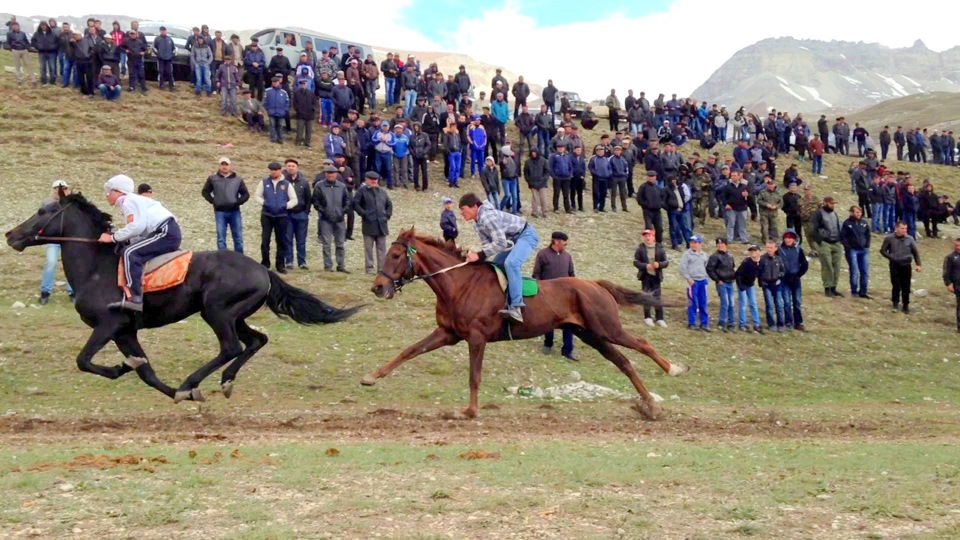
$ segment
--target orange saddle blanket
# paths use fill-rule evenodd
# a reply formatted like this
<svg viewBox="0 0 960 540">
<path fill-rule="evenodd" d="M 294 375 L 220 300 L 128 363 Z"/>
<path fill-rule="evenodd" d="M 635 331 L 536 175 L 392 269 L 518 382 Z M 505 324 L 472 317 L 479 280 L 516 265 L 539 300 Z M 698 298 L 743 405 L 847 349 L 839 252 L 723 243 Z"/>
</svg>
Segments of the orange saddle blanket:
<svg viewBox="0 0 960 540">
<path fill-rule="evenodd" d="M 184 282 L 192 259 L 193 252 L 189 250 L 178 250 L 152 259 L 145 264 L 142 279 L 144 293 L 160 291 L 180 285 Z M 130 292 L 126 285 L 124 264 L 122 257 L 118 266 L 118 284 L 124 291 L 127 297 L 130 298 Z"/>
</svg>

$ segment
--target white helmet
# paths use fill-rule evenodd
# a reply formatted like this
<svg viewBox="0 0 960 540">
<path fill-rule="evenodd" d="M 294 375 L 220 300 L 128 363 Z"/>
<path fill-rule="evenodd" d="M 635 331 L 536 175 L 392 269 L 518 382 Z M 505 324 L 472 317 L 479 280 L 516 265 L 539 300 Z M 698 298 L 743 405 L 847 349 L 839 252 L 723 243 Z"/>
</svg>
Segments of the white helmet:
<svg viewBox="0 0 960 540">
<path fill-rule="evenodd" d="M 133 180 L 125 175 L 121 174 L 111 177 L 104 185 L 104 190 L 105 194 L 109 194 L 111 190 L 115 190 L 125 194 L 129 194 L 133 193 L 135 189 Z"/>
</svg>

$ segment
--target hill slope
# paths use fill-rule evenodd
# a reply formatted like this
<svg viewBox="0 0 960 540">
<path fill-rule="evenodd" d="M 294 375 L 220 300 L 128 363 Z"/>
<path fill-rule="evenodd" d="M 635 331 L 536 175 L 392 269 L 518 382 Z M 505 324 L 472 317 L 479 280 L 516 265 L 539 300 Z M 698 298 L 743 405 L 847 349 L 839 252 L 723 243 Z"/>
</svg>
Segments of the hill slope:
<svg viewBox="0 0 960 540">
<path fill-rule="evenodd" d="M 758 112 L 769 107 L 790 111 L 815 112 L 856 110 L 890 99 L 934 91 L 960 92 L 960 46 L 941 53 L 930 50 L 919 40 L 910 48 L 892 49 L 875 43 L 804 40 L 779 38 L 763 40 L 739 51 L 712 74 L 710 78 L 692 94 L 699 99 L 736 108 L 741 105 Z"/>
<path fill-rule="evenodd" d="M 851 122 L 860 122 L 872 132 L 881 128 L 885 125 L 895 126 L 902 125 L 906 128 L 918 126 L 933 129 L 960 129 L 960 94 L 947 92 L 935 92 L 925 94 L 910 96 L 889 100 L 849 115 Z"/>
</svg>

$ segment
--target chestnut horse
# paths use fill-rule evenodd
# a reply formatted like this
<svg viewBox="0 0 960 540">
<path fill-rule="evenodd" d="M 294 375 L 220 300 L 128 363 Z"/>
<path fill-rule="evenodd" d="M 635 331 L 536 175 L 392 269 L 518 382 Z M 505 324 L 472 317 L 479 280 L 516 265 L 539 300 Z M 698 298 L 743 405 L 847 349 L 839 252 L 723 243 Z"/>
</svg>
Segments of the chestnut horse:
<svg viewBox="0 0 960 540">
<path fill-rule="evenodd" d="M 479 390 L 484 352 L 487 343 L 505 340 L 536 338 L 555 328 L 568 329 L 618 367 L 630 380 L 642 399 L 637 401 L 638 410 L 651 420 L 658 417 L 657 405 L 630 362 L 614 345 L 620 345 L 640 352 L 649 357 L 671 376 L 680 375 L 689 369 L 685 364 L 669 362 L 660 356 L 648 342 L 625 331 L 620 322 L 618 305 L 656 305 L 658 300 L 647 293 L 632 291 L 604 280 L 592 281 L 575 278 L 564 278 L 540 281 L 538 295 L 525 299 L 524 323 L 506 323 L 498 311 L 503 308 L 505 297 L 494 271 L 485 264 L 466 265 L 463 254 L 454 243 L 417 235 L 412 229 L 402 231 L 387 253 L 382 271 L 375 278 L 372 291 L 377 297 L 390 299 L 406 284 L 418 279 L 424 280 L 437 296 L 436 312 L 437 328 L 425 338 L 402 351 L 396 358 L 364 377 L 360 384 L 370 386 L 405 362 L 421 354 L 465 340 L 469 343 L 470 365 L 470 401 L 463 414 L 470 419 L 477 415 Z"/>
</svg>

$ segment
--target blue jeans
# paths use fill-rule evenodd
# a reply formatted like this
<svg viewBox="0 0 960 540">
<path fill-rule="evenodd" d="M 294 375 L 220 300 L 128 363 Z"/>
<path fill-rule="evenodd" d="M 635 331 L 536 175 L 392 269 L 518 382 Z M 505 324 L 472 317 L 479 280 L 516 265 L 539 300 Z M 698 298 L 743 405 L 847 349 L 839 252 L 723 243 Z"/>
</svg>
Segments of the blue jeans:
<svg viewBox="0 0 960 540">
<path fill-rule="evenodd" d="M 415 90 L 404 90 L 404 113 L 405 117 L 410 118 L 412 115 L 415 104 L 417 93 Z"/>
<path fill-rule="evenodd" d="M 195 93 L 199 95 L 201 93 L 201 89 L 209 94 L 211 92 L 210 67 L 206 65 L 195 64 L 194 69 Z"/>
<path fill-rule="evenodd" d="M 539 239 L 538 233 L 529 223 L 515 240 L 513 248 L 509 251 L 497 254 L 493 259 L 494 263 L 503 265 L 508 283 L 509 307 L 524 306 L 522 294 L 522 281 L 521 268 L 528 257 L 536 250 Z"/>
<path fill-rule="evenodd" d="M 549 153 L 549 141 L 550 139 L 548 130 L 540 128 L 537 128 L 537 148 L 542 156 L 547 156 Z"/>
<path fill-rule="evenodd" d="M 500 208 L 498 194 L 494 192 L 491 192 L 487 193 L 487 199 L 494 207 L 498 209 Z"/>
<path fill-rule="evenodd" d="M 368 80 L 365 84 L 368 97 L 368 106 L 372 109 L 370 110 L 375 110 L 377 105 L 376 96 L 377 80 Z"/>
<path fill-rule="evenodd" d="M 716 287 L 720 300 L 720 308 L 718 316 L 718 325 L 734 326 L 736 319 L 734 297 L 734 283 L 717 282 Z"/>
<path fill-rule="evenodd" d="M 121 88 L 119 84 L 115 86 L 111 91 L 107 85 L 101 84 L 98 89 L 102 97 L 108 100 L 115 100 L 120 98 L 121 92 Z"/>
<path fill-rule="evenodd" d="M 631 122 L 630 125 L 630 130 L 632 135 L 636 136 L 638 132 L 642 129 L 642 124 L 640 123 Z"/>
<path fill-rule="evenodd" d="M 784 312 L 781 292 L 779 286 L 772 286 L 770 287 L 764 286 L 763 290 L 767 325 L 769 328 L 782 327 L 783 323 Z"/>
<path fill-rule="evenodd" d="M 916 224 L 917 216 L 915 212 L 911 211 L 904 210 L 902 213 L 902 220 L 907 224 L 908 230 L 908 235 L 916 240 Z"/>
<path fill-rule="evenodd" d="M 79 77 L 75 68 L 75 61 L 71 58 L 64 56 L 61 71 L 61 85 L 66 86 L 72 84 L 75 86 L 79 86 Z"/>
<path fill-rule="evenodd" d="M 801 310 L 802 306 L 802 290 L 800 281 L 789 283 L 782 281 L 779 290 L 783 307 L 784 322 L 786 326 L 798 326 L 803 324 L 803 319 Z"/>
<path fill-rule="evenodd" d="M 332 121 L 334 108 L 332 99 L 324 97 L 320 99 L 321 109 L 321 123 L 329 125 Z"/>
<path fill-rule="evenodd" d="M 869 253 L 867 249 L 848 249 L 845 253 L 850 271 L 850 286 L 852 295 L 863 295 L 867 294 L 868 281 L 869 277 Z"/>
<path fill-rule="evenodd" d="M 896 205 L 889 203 L 883 203 L 883 232 L 890 233 L 894 232 L 895 225 Z"/>
<path fill-rule="evenodd" d="M 812 158 L 812 174 L 818 174 L 822 173 L 823 155 L 813 155 Z"/>
<path fill-rule="evenodd" d="M 672 247 L 686 244 L 692 234 L 686 223 L 686 212 L 683 210 L 670 210 L 668 213 L 670 239 Z"/>
<path fill-rule="evenodd" d="M 120 54 L 119 65 L 121 72 L 120 74 L 114 74 L 119 76 L 125 73 L 127 69 L 127 55 L 125 51 L 120 47 Z M 120 44 L 116 44 L 119 46 Z"/>
<path fill-rule="evenodd" d="M 271 142 L 279 141 L 283 141 L 283 129 L 282 131 L 284 117 L 280 116 L 281 117 L 270 116 L 270 138 Z"/>
<path fill-rule="evenodd" d="M 449 170 L 448 180 L 450 185 L 453 186 L 458 185 L 462 166 L 462 152 L 449 152 L 447 158 L 448 158 Z"/>
<path fill-rule="evenodd" d="M 55 284 L 54 275 L 60 255 L 60 244 L 47 244 L 46 249 L 46 257 L 42 272 L 41 287 L 41 293 L 52 294 Z M 66 288 L 69 295 L 73 295 L 73 290 L 68 281 Z"/>
<path fill-rule="evenodd" d="M 688 320 L 688 325 L 696 325 L 699 313 L 699 323 L 701 327 L 709 327 L 709 315 L 707 309 L 707 292 L 708 280 L 695 280 L 693 284 L 687 287 L 687 292 L 688 306 L 687 310 Z"/>
<path fill-rule="evenodd" d="M 481 172 L 484 166 L 485 157 L 484 154 L 484 148 L 471 148 L 470 171 L 472 177 L 475 173 L 475 164 L 476 166 L 476 172 Z"/>
<path fill-rule="evenodd" d="M 39 53 L 39 67 L 41 84 L 56 84 L 58 77 L 56 71 L 57 53 Z"/>
<path fill-rule="evenodd" d="M 309 222 L 309 214 L 306 212 L 295 213 L 288 214 L 288 225 L 286 231 L 286 252 L 284 258 L 287 265 L 292 267 L 293 259 L 294 243 L 296 244 L 297 258 L 297 262 L 298 266 L 306 266 L 306 239 Z"/>
<path fill-rule="evenodd" d="M 215 211 L 215 218 L 217 237 L 217 250 L 226 250 L 226 231 L 228 226 L 230 228 L 235 252 L 243 253 L 242 220 L 242 215 L 240 209 L 233 211 Z"/>
<path fill-rule="evenodd" d="M 62 50 L 57 53 L 57 70 L 58 76 L 62 76 L 64 64 L 66 58 L 66 54 Z"/>
<path fill-rule="evenodd" d="M 385 96 L 386 94 L 385 102 L 386 106 L 390 106 L 394 103 L 393 96 L 395 95 L 396 83 L 396 78 L 385 77 Z"/>
<path fill-rule="evenodd" d="M 879 233 L 883 232 L 883 203 L 871 203 L 872 211 L 872 232 Z"/>
<path fill-rule="evenodd" d="M 508 206 L 511 206 L 511 213 L 516 214 L 518 210 L 519 194 L 518 178 L 507 179 L 509 178 L 503 178 L 502 182 L 504 193 L 500 203 L 500 210 L 502 210 Z"/>
<path fill-rule="evenodd" d="M 374 169 L 372 169 L 380 174 L 382 180 L 386 182 L 388 188 L 393 188 L 392 165 L 393 156 L 391 152 L 383 152 L 375 151 Z"/>
<path fill-rule="evenodd" d="M 567 356 L 573 352 L 573 334 L 571 330 L 562 329 L 562 340 L 561 355 Z M 544 334 L 544 346 L 552 348 L 554 341 L 554 331 L 552 330 Z"/>
<path fill-rule="evenodd" d="M 757 327 L 761 326 L 756 295 L 756 286 L 751 286 L 746 289 L 739 291 L 738 299 L 739 315 L 739 326 L 747 326 L 747 309 L 749 305 L 750 313 L 753 322 L 753 326 Z"/>
</svg>

